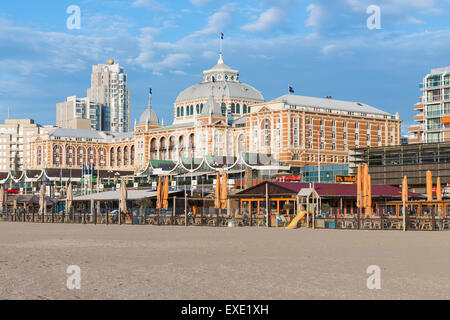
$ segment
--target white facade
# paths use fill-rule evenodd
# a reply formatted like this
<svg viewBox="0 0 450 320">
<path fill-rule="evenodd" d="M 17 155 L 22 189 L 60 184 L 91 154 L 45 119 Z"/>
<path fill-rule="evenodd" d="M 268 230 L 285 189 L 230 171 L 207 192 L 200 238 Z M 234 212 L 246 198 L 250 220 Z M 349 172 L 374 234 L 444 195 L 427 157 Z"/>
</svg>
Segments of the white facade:
<svg viewBox="0 0 450 320">
<path fill-rule="evenodd" d="M 21 171 L 29 168 L 31 163 L 28 163 L 30 157 L 30 144 L 38 135 L 47 133 L 55 129 L 55 127 L 42 127 L 34 123 L 33 119 L 6 119 L 4 124 L 0 124 L 0 172 Z"/>
</svg>

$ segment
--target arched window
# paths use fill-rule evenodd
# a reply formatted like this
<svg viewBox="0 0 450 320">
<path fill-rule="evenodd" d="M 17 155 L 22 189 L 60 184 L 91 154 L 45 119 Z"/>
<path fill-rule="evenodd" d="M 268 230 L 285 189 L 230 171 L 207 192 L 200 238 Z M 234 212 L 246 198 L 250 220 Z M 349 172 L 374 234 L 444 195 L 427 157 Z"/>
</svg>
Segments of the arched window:
<svg viewBox="0 0 450 320">
<path fill-rule="evenodd" d="M 198 103 L 196 106 L 196 111 L 198 115 L 200 112 L 200 107 Z"/>
<path fill-rule="evenodd" d="M 183 117 L 184 115 L 184 108 L 182 105 L 180 108 L 180 116 Z"/>
<path fill-rule="evenodd" d="M 190 107 L 190 114 L 193 115 L 194 115 L 194 107 L 192 104 Z"/>
<path fill-rule="evenodd" d="M 227 113 L 227 107 L 225 103 L 223 102 L 221 105 L 221 107 L 222 115 L 226 115 Z"/>
<path fill-rule="evenodd" d="M 66 165 L 68 165 L 70 167 L 74 165 L 75 161 L 75 155 L 74 148 L 71 146 L 67 146 L 66 149 Z"/>
<path fill-rule="evenodd" d="M 200 114 L 203 110 L 203 108 L 204 106 L 202 102 L 200 105 Z"/>
<path fill-rule="evenodd" d="M 62 163 L 62 150 L 61 146 L 57 145 L 55 145 L 53 149 L 53 165 L 56 166 L 60 166 Z"/>
<path fill-rule="evenodd" d="M 271 128 L 269 119 L 264 119 L 261 123 L 261 146 L 264 147 L 270 147 L 271 136 L 270 133 Z"/>
<path fill-rule="evenodd" d="M 124 149 L 124 166 L 128 166 L 129 164 L 129 156 L 128 152 L 129 152 L 128 146 L 125 146 Z"/>
<path fill-rule="evenodd" d="M 113 148 L 111 148 L 110 153 L 110 163 L 113 168 L 115 165 L 115 149 Z"/>
<path fill-rule="evenodd" d="M 180 107 L 177 107 L 177 117 L 180 117 Z"/>
<path fill-rule="evenodd" d="M 247 107 L 247 113 L 251 113 L 251 107 Z"/>
<path fill-rule="evenodd" d="M 240 114 L 240 104 L 237 104 L 236 107 L 236 113 L 239 114 Z"/>
<path fill-rule="evenodd" d="M 77 166 L 81 166 L 86 164 L 86 152 L 84 147 L 78 147 L 77 152 Z"/>
<path fill-rule="evenodd" d="M 190 114 L 190 107 L 188 106 L 186 106 L 186 116 L 189 116 Z"/>
<path fill-rule="evenodd" d="M 106 151 L 104 148 L 100 148 L 98 151 L 99 166 L 102 167 L 104 167 L 106 163 L 105 159 Z"/>
<path fill-rule="evenodd" d="M 37 156 L 37 165 L 41 165 L 42 163 L 42 147 L 40 146 L 38 147 Z"/>
<path fill-rule="evenodd" d="M 236 107 L 234 103 L 232 103 L 231 106 L 231 112 L 232 114 L 236 113 Z"/>
<path fill-rule="evenodd" d="M 96 164 L 95 153 L 95 149 L 92 147 L 91 146 L 88 150 L 88 164 L 92 164 L 92 163 Z"/>
<path fill-rule="evenodd" d="M 132 144 L 131 149 L 130 156 L 131 166 L 134 166 L 135 160 L 135 146 L 133 145 Z"/>
</svg>

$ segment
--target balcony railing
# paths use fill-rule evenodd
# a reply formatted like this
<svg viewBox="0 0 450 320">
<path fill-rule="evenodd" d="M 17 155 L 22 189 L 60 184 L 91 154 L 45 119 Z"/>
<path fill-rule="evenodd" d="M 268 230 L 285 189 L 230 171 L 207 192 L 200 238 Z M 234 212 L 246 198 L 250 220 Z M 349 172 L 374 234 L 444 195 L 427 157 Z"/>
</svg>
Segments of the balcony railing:
<svg viewBox="0 0 450 320">
<path fill-rule="evenodd" d="M 435 111 L 428 111 L 427 113 L 427 117 L 438 116 L 439 116 L 443 113 L 439 110 Z"/>
<path fill-rule="evenodd" d="M 438 130 L 443 128 L 443 126 L 441 125 L 428 125 L 427 128 L 427 130 Z"/>
<path fill-rule="evenodd" d="M 435 102 L 448 101 L 450 100 L 450 94 L 446 94 L 444 95 L 438 95 L 430 97 L 427 97 L 425 100 L 426 103 L 431 103 Z"/>
<path fill-rule="evenodd" d="M 434 81 L 426 83 L 425 86 L 422 84 L 420 84 L 420 89 L 428 89 L 437 88 L 443 86 L 450 86 L 450 79 L 446 79 L 443 81 Z"/>
</svg>

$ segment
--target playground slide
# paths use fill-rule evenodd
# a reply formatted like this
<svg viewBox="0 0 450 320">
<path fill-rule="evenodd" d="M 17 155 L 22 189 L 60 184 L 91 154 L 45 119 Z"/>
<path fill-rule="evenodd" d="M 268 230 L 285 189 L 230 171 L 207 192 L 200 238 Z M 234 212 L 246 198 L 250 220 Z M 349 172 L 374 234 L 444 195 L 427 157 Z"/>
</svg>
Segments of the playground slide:
<svg viewBox="0 0 450 320">
<path fill-rule="evenodd" d="M 297 229 L 298 222 L 308 213 L 306 211 L 302 211 L 295 217 L 286 229 Z"/>
</svg>

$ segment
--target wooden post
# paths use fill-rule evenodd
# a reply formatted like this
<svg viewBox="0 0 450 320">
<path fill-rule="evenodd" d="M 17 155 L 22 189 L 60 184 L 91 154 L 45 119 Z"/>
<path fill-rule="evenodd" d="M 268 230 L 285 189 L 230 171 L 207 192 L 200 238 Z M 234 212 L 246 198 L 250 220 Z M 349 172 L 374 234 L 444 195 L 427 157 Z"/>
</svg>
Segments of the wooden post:
<svg viewBox="0 0 450 320">
<path fill-rule="evenodd" d="M 249 213 L 250 223 L 250 227 L 254 226 L 253 225 L 253 220 L 252 207 L 252 203 L 253 202 L 249 201 Z"/>
<path fill-rule="evenodd" d="M 94 222 L 96 226 L 98 217 L 99 216 L 101 215 L 101 202 L 99 201 L 97 201 L 97 205 L 96 210 Z"/>
<path fill-rule="evenodd" d="M 90 208 L 91 221 L 92 223 L 92 219 L 93 221 L 95 217 L 95 203 L 94 199 L 91 199 Z M 94 224 L 96 224 L 95 221 Z"/>
<path fill-rule="evenodd" d="M 404 200 L 403 202 L 402 212 L 403 216 L 403 230 L 405 233 L 406 229 L 406 203 Z"/>
<path fill-rule="evenodd" d="M 43 204 L 43 208 L 42 219 L 42 223 L 45 223 L 45 218 L 47 211 L 47 207 L 46 200 L 44 197 Z"/>
<path fill-rule="evenodd" d="M 435 217 L 436 213 L 436 205 L 432 205 L 432 231 L 435 231 L 436 223 Z"/>
<path fill-rule="evenodd" d="M 216 219 L 216 227 L 220 226 L 219 225 L 219 216 L 221 212 L 222 209 L 220 208 L 218 209 L 216 209 L 217 214 Z"/>
<path fill-rule="evenodd" d="M 107 203 L 105 203 L 106 209 L 106 225 L 109 225 L 109 207 Z"/>
<path fill-rule="evenodd" d="M 186 227 L 190 224 L 188 224 L 188 219 L 187 204 L 187 193 L 185 188 L 185 225 Z"/>
<path fill-rule="evenodd" d="M 176 211 L 176 196 L 174 196 L 173 199 L 173 207 L 171 220 L 171 224 L 174 225 L 174 219 Z"/>
<path fill-rule="evenodd" d="M 269 199 L 268 188 L 268 184 L 266 181 L 266 216 L 267 214 L 266 223 L 268 228 L 270 228 L 270 214 L 269 210 L 270 208 Z"/>
</svg>

